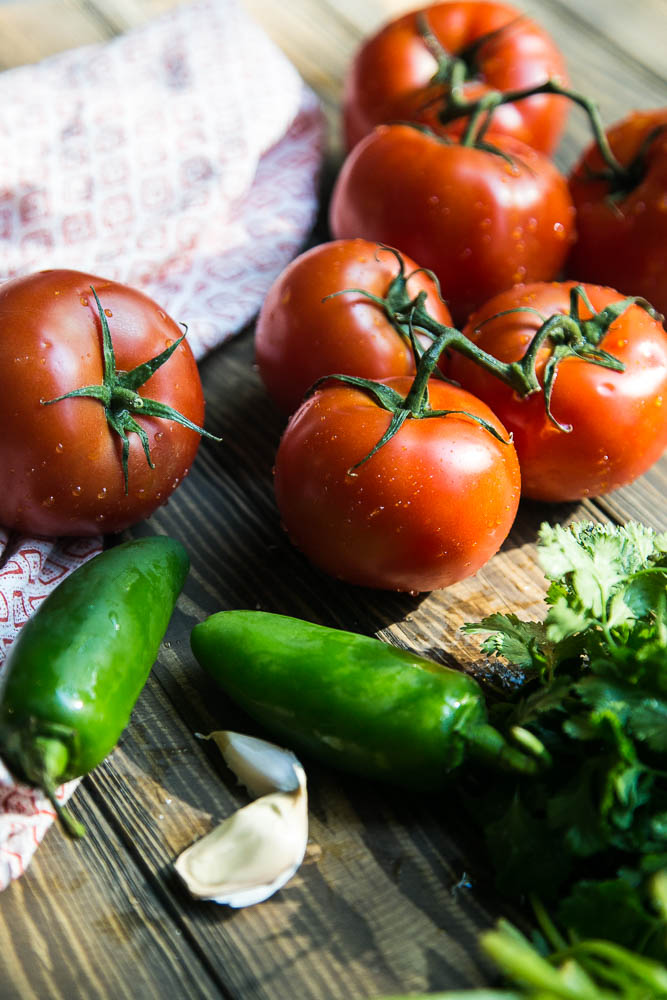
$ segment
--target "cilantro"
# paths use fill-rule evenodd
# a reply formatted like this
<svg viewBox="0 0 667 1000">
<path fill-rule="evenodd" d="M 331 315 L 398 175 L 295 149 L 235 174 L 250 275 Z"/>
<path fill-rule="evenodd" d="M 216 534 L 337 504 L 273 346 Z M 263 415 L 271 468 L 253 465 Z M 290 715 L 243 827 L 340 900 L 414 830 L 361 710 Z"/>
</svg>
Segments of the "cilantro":
<svg viewBox="0 0 667 1000">
<path fill-rule="evenodd" d="M 531 943 L 510 935 L 506 926 L 485 939 L 487 948 L 525 997 L 667 997 L 667 974 L 661 966 L 641 966 L 645 956 L 667 963 L 667 537 L 637 523 L 621 527 L 579 522 L 568 527 L 543 525 L 538 535 L 538 556 L 548 582 L 545 598 L 548 608 L 544 622 L 522 621 L 515 615 L 498 613 L 463 628 L 470 633 L 486 633 L 481 649 L 521 669 L 523 682 L 490 707 L 491 720 L 524 749 L 534 747 L 542 766 L 535 776 L 509 777 L 495 783 L 476 815 L 482 820 L 497 887 L 504 895 L 543 901 L 553 912 L 567 935 L 538 954 Z M 630 988 L 635 972 L 640 985 Z"/>
<path fill-rule="evenodd" d="M 523 621 L 513 613 L 498 613 L 463 627 L 467 633 L 485 633 L 482 650 L 518 669 L 520 681 L 489 705 L 490 721 L 524 752 L 533 753 L 539 766 L 535 774 L 495 777 L 492 783 L 471 771 L 462 790 L 465 803 L 483 831 L 498 890 L 506 897 L 532 902 L 537 925 L 530 940 L 505 920 L 480 937 L 483 950 L 495 961 L 512 989 L 433 995 L 432 1000 L 502 1000 L 667 1000 L 667 537 L 637 523 L 621 527 L 580 522 L 567 527 L 542 525 L 538 538 L 538 555 L 548 582 L 544 622 Z"/>
</svg>

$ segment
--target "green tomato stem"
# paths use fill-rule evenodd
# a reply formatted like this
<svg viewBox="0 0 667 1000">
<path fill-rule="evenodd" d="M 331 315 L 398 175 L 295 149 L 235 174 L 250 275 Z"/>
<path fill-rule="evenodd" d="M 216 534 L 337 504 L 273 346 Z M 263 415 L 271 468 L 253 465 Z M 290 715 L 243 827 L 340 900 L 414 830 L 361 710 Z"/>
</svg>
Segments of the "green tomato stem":
<svg viewBox="0 0 667 1000">
<path fill-rule="evenodd" d="M 129 491 L 129 442 L 128 433 L 136 433 L 140 440 L 149 467 L 154 468 L 147 433 L 133 418 L 132 413 L 172 420 L 211 440 L 222 440 L 195 424 L 179 412 L 163 403 L 140 395 L 137 391 L 161 366 L 165 364 L 184 339 L 185 333 L 161 353 L 128 372 L 117 372 L 114 348 L 106 316 L 95 288 L 91 286 L 99 314 L 102 332 L 103 382 L 99 385 L 83 386 L 49 400 L 42 400 L 42 405 L 52 405 L 69 398 L 87 397 L 97 399 L 104 407 L 108 427 L 122 439 L 121 458 L 126 496 Z"/>
</svg>

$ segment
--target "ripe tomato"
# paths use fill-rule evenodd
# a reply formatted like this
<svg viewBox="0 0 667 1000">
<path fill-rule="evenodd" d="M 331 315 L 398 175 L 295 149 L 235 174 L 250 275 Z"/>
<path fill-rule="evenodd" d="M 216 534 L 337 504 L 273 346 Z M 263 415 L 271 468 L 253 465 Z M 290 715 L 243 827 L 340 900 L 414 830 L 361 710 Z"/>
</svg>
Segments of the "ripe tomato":
<svg viewBox="0 0 667 1000">
<path fill-rule="evenodd" d="M 0 524 L 18 531 L 48 535 L 77 535 L 119 531 L 147 516 L 168 497 L 189 470 L 199 444 L 199 434 L 170 419 L 136 418 L 147 434 L 154 468 L 149 466 L 137 433 L 130 433 L 127 496 L 121 457 L 121 440 L 107 422 L 104 405 L 98 399 L 75 397 L 44 405 L 47 401 L 86 385 L 99 385 L 104 377 L 101 320 L 91 286 L 96 290 L 108 321 L 118 370 L 126 372 L 158 355 L 182 335 L 182 330 L 148 296 L 120 284 L 75 271 L 50 270 L 8 281 L 0 287 L 0 421 L 3 431 L 0 441 Z M 165 363 L 139 388 L 139 394 L 171 406 L 200 426 L 205 411 L 200 380 L 191 349 L 183 341 Z"/>
<path fill-rule="evenodd" d="M 255 333 L 256 361 L 264 384 L 277 405 L 288 414 L 294 411 L 311 385 L 320 377 L 332 374 L 350 374 L 372 379 L 414 373 L 414 361 L 410 344 L 392 325 L 379 305 L 355 292 L 326 299 L 331 293 L 358 287 L 383 299 L 400 270 L 397 258 L 390 250 L 361 239 L 349 239 L 322 244 L 297 257 L 275 281 L 260 312 Z M 438 294 L 435 282 L 421 270 L 407 279 L 407 295 L 412 299 L 422 290 L 427 293 L 426 306 L 434 318 L 444 325 L 451 325 L 451 316 Z M 405 276 L 409 275 L 418 265 L 404 256 Z"/>
<path fill-rule="evenodd" d="M 629 167 L 628 177 L 608 180 L 595 178 L 594 174 L 605 167 L 595 143 L 587 150 L 571 175 L 570 188 L 577 211 L 577 238 L 566 270 L 573 278 L 612 286 L 625 294 L 643 296 L 661 313 L 667 314 L 667 108 L 635 112 L 612 127 L 607 134 L 611 149 L 622 166 Z"/>
<path fill-rule="evenodd" d="M 474 99 L 491 90 L 508 91 L 536 86 L 552 78 L 566 85 L 567 78 L 563 57 L 547 33 L 534 22 L 507 5 L 493 2 L 462 2 L 437 3 L 406 14 L 392 21 L 364 43 L 351 64 L 344 85 L 344 126 L 349 149 L 378 124 L 395 121 L 419 121 L 444 133 L 460 130 L 460 122 L 442 126 L 437 122 L 437 110 L 446 91 L 444 83 L 430 83 L 439 68 L 439 61 L 431 51 L 420 28 L 420 18 L 424 20 L 444 51 L 464 63 L 465 71 L 464 96 Z M 517 138 L 543 152 L 550 153 L 556 148 L 564 127 L 568 109 L 566 100 L 555 96 L 537 95 L 516 103 L 501 106 L 494 114 L 494 130 Z"/>
<path fill-rule="evenodd" d="M 559 429 L 547 418 L 542 392 L 521 400 L 510 388 L 461 356 L 452 354 L 447 367 L 452 377 L 488 404 L 512 433 L 521 466 L 523 495 L 542 501 L 571 501 L 608 492 L 630 482 L 647 470 L 661 455 L 667 445 L 665 406 L 667 402 L 667 334 L 658 321 L 634 304 L 612 323 L 599 345 L 626 365 L 621 373 L 570 356 L 559 364 L 552 392 L 551 409 L 557 421 L 572 428 L 569 434 Z M 546 316 L 569 312 L 569 294 L 574 282 L 521 285 L 493 298 L 472 317 L 464 331 L 476 344 L 505 362 L 520 360 L 541 322 L 537 315 L 521 311 L 499 316 L 504 311 L 528 306 Z M 586 285 L 585 290 L 596 312 L 624 297 L 612 289 Z M 546 346 L 539 353 L 536 369 L 541 381 L 550 348 Z M 581 305 L 581 318 L 591 317 L 591 311 Z"/>
<path fill-rule="evenodd" d="M 498 550 L 513 524 L 520 493 L 520 476 L 515 450 L 501 424 L 486 405 L 454 385 L 431 379 L 428 389 L 431 408 L 464 410 L 489 422 L 508 441 L 504 444 L 473 419 L 463 414 L 417 419 L 408 418 L 396 434 L 351 475 L 348 470 L 370 452 L 388 428 L 391 416 L 364 391 L 332 380 L 304 402 L 291 419 L 282 438 L 275 462 L 275 493 L 282 520 L 292 541 L 312 562 L 330 574 L 348 582 L 369 587 L 416 592 L 444 587 L 474 573 Z M 413 381 L 409 376 L 382 380 L 405 397 Z"/>
<path fill-rule="evenodd" d="M 500 291 L 520 281 L 549 280 L 559 273 L 574 237 L 574 211 L 565 179 L 545 156 L 511 138 L 496 135 L 487 139 L 506 155 L 447 141 L 408 125 L 382 125 L 358 144 L 345 161 L 334 188 L 330 212 L 330 227 L 337 238 L 357 236 L 395 246 L 435 272 L 455 322 L 464 324 L 472 310 Z"/>
</svg>

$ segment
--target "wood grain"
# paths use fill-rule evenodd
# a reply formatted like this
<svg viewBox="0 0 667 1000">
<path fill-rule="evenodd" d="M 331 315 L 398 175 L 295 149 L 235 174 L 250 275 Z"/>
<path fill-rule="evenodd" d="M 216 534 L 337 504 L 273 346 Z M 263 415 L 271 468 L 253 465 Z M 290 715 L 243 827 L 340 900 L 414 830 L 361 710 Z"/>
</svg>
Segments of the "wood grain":
<svg viewBox="0 0 667 1000">
<path fill-rule="evenodd" d="M 492 981 L 492 971 L 477 952 L 476 937 L 503 909 L 488 887 L 472 836 L 446 794 L 433 802 L 334 774 L 308 760 L 311 836 L 304 865 L 285 889 L 263 905 L 238 912 L 191 900 L 173 874 L 173 859 L 187 844 L 248 799 L 211 745 L 193 734 L 226 727 L 258 732 L 217 690 L 192 659 L 188 636 L 194 623 L 222 608 L 262 608 L 371 634 L 477 673 L 486 669 L 477 640 L 460 632 L 460 624 L 502 609 L 538 619 L 544 612 L 544 580 L 536 559 L 535 538 L 540 523 L 588 518 L 621 522 L 633 517 L 666 529 L 667 460 L 637 482 L 603 499 L 556 507 L 525 502 L 502 550 L 476 576 L 442 592 L 417 597 L 362 590 L 326 578 L 292 548 L 280 526 L 271 488 L 271 467 L 284 422 L 265 395 L 253 365 L 252 329 L 247 331 L 201 364 L 209 429 L 225 439 L 220 447 L 204 441 L 190 476 L 168 504 L 132 533 L 168 533 L 182 540 L 190 552 L 193 568 L 151 677 L 118 748 L 79 788 L 72 807 L 90 831 L 85 841 L 73 844 L 55 828 L 48 834 L 26 875 L 3 893 L 0 909 L 0 953 L 3 961 L 2 1000 L 85 997 L 115 1000 L 132 997 L 328 1000 L 471 986 Z M 528 0 L 520 6 L 546 26 L 566 52 L 574 86 L 600 101 L 606 121 L 615 120 L 632 107 L 665 103 L 661 31 L 665 0 L 645 0 L 630 14 L 622 0 Z M 411 4 L 396 0 L 290 0 L 243 0 L 319 94 L 329 118 L 329 179 L 341 158 L 339 106 L 344 69 L 363 36 Z M 158 15 L 180 0 L 16 0 L 0 5 L 0 68 L 29 62 L 69 46 L 102 40 Z M 566 168 L 589 139 L 584 119 L 574 112 L 558 160 Z M 328 237 L 323 220 L 315 238 Z"/>
</svg>

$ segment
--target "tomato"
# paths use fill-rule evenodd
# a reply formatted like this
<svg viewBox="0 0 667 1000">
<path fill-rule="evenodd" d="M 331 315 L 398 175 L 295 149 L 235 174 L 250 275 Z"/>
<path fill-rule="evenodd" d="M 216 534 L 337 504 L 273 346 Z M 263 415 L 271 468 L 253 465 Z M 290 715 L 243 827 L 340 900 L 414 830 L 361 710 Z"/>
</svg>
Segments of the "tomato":
<svg viewBox="0 0 667 1000">
<path fill-rule="evenodd" d="M 150 468 L 138 435 L 130 432 L 126 494 L 120 436 L 110 428 L 102 401 L 94 398 L 74 397 L 44 405 L 48 401 L 86 385 L 99 385 L 103 379 L 103 352 L 101 320 L 91 285 L 99 297 L 111 335 L 117 370 L 126 372 L 156 356 L 180 338 L 183 332 L 158 305 L 140 292 L 114 282 L 75 271 L 50 270 L 11 280 L 0 286 L 0 452 L 0 524 L 18 531 L 48 535 L 80 535 L 119 531 L 144 518 L 164 502 L 187 473 L 198 449 L 199 433 L 172 420 L 137 416 L 137 424 L 145 429 L 154 468 Z M 200 380 L 191 350 L 184 340 L 169 358 L 139 389 L 138 394 L 171 406 L 199 426 L 205 410 Z"/>
<path fill-rule="evenodd" d="M 406 14 L 392 21 L 364 43 L 353 60 L 345 79 L 343 108 L 346 141 L 349 149 L 378 124 L 396 121 L 420 121 L 443 132 L 460 130 L 460 123 L 438 126 L 437 111 L 448 88 L 445 83 L 430 83 L 439 68 L 439 60 L 431 51 L 420 28 L 420 18 L 425 19 L 431 32 L 445 52 L 463 62 L 465 97 L 474 99 L 491 90 L 505 91 L 533 87 L 553 78 L 565 85 L 567 78 L 563 57 L 546 32 L 533 21 L 504 3 L 464 1 L 437 3 Z M 568 109 L 567 102 L 558 96 L 537 95 L 515 103 L 502 106 L 495 112 L 493 126 L 495 131 L 513 136 L 543 152 L 550 153 L 556 148 L 564 127 Z"/>
<path fill-rule="evenodd" d="M 607 133 L 609 144 L 621 166 L 629 168 L 627 177 L 605 180 L 591 176 L 605 167 L 596 144 L 587 150 L 571 175 L 570 187 L 577 212 L 577 238 L 566 270 L 573 278 L 612 286 L 625 294 L 643 296 L 661 313 L 667 314 L 667 109 L 635 112 L 613 126 Z"/>
<path fill-rule="evenodd" d="M 500 291 L 520 281 L 548 280 L 558 276 L 574 236 L 574 211 L 565 178 L 545 156 L 513 139 L 501 136 L 488 137 L 500 153 L 452 143 L 408 125 L 382 125 L 358 144 L 345 161 L 334 188 L 330 212 L 330 227 L 337 238 L 357 236 L 395 246 L 435 272 L 455 322 L 463 324 L 472 310 Z"/>
<path fill-rule="evenodd" d="M 512 433 L 521 466 L 523 495 L 542 501 L 572 501 L 609 492 L 643 474 L 661 455 L 667 445 L 667 335 L 659 322 L 638 305 L 632 305 L 613 322 L 598 346 L 625 364 L 624 372 L 610 370 L 572 356 L 559 363 L 552 393 L 551 408 L 555 420 L 572 428 L 569 433 L 559 429 L 547 417 L 542 392 L 521 400 L 511 389 L 459 355 L 450 355 L 448 370 L 452 377 L 488 404 Z M 524 312 L 497 315 L 505 311 L 527 306 L 547 316 L 569 312 L 570 282 L 521 285 L 491 299 L 471 319 L 464 331 L 477 345 L 506 362 L 520 359 L 542 321 L 535 314 Z M 612 289 L 586 285 L 585 290 L 596 312 L 624 297 Z M 550 347 L 542 347 L 536 365 L 538 377 L 542 378 Z M 581 318 L 591 317 L 591 311 L 581 305 Z"/>
<path fill-rule="evenodd" d="M 277 405 L 287 413 L 294 412 L 307 390 L 320 377 L 332 374 L 351 374 L 373 379 L 414 373 L 414 360 L 409 341 L 394 328 L 380 306 L 356 292 L 329 298 L 325 297 L 345 289 L 363 289 L 383 299 L 400 270 L 397 258 L 390 250 L 361 239 L 349 239 L 320 244 L 296 258 L 275 281 L 260 312 L 255 333 L 256 361 L 264 384 Z M 404 268 L 407 279 L 406 295 L 412 299 L 422 291 L 427 293 L 426 306 L 433 317 L 444 325 L 451 325 L 451 316 L 438 294 L 435 282 L 404 255 Z"/>
<path fill-rule="evenodd" d="M 416 592 L 445 587 L 475 572 L 499 549 L 515 518 L 520 492 L 520 474 L 515 450 L 501 424 L 486 405 L 458 387 L 432 378 L 428 387 L 431 408 L 464 410 L 489 422 L 502 436 L 506 444 L 466 414 L 406 420 L 398 432 L 351 475 L 348 470 L 370 452 L 388 428 L 391 416 L 363 390 L 331 380 L 305 401 L 292 417 L 282 437 L 275 462 L 275 494 L 282 521 L 293 543 L 319 568 L 347 582 L 369 587 Z M 413 380 L 409 376 L 381 380 L 405 398 Z"/>
</svg>

